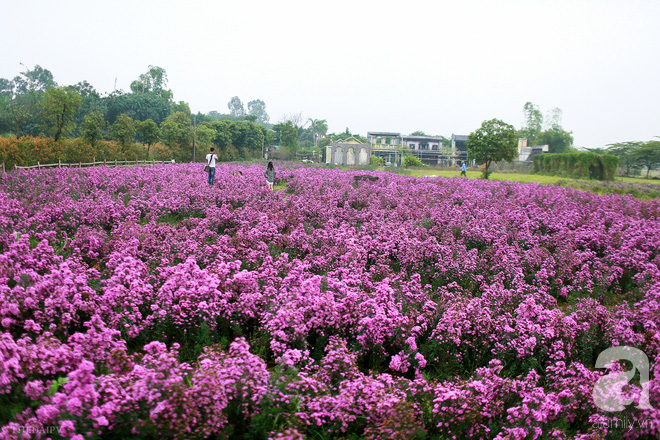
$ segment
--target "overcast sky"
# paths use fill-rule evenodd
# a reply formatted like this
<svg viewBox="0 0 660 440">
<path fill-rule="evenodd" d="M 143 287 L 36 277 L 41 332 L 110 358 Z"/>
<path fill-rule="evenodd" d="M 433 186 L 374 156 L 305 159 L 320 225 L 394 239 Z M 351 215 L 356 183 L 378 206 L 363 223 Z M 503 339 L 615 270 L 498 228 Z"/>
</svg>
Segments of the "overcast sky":
<svg viewBox="0 0 660 440">
<path fill-rule="evenodd" d="M 281 121 L 285 115 L 301 113 L 304 118 L 326 119 L 330 132 L 351 131 L 365 136 L 368 131 L 423 132 L 432 135 L 470 134 L 486 119 L 497 118 L 520 128 L 523 122 L 523 105 L 530 100 L 545 113 L 558 106 L 563 112 L 562 126 L 573 133 L 576 147 L 597 147 L 620 141 L 646 141 L 660 135 L 660 1 L 656 0 L 412 0 L 386 1 L 338 0 L 322 2 L 297 0 L 112 0 L 2 0 L 4 46 L 0 58 L 0 77 L 10 79 L 36 64 L 51 71 L 57 84 L 68 85 L 87 80 L 102 94 L 118 89 L 128 91 L 131 82 L 153 65 L 165 68 L 175 100 L 188 102 L 193 112 L 228 111 L 227 102 L 236 95 L 245 103 L 261 98 L 273 123 Z"/>
</svg>

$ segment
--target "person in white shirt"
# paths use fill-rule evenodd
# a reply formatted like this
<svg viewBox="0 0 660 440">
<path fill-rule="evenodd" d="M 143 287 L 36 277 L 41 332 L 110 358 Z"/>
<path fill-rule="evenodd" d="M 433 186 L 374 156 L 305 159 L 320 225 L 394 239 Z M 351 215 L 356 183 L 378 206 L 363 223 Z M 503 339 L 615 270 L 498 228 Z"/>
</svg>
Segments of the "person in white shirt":
<svg viewBox="0 0 660 440">
<path fill-rule="evenodd" d="M 206 159 L 209 167 L 208 180 L 209 185 L 213 185 L 215 174 L 216 167 L 216 162 L 218 159 L 217 155 L 214 152 L 214 148 L 210 148 L 210 153 L 206 155 Z"/>
</svg>

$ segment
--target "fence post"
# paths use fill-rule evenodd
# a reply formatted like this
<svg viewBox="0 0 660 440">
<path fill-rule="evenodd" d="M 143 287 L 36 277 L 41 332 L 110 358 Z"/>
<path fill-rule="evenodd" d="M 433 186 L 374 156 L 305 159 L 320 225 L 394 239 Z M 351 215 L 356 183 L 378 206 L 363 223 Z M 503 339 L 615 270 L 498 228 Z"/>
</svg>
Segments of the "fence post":
<svg viewBox="0 0 660 440">
<path fill-rule="evenodd" d="M 61 159 L 58 159 L 58 168 L 61 168 Z"/>
<path fill-rule="evenodd" d="M 104 157 L 104 161 L 102 162 L 104 162 L 104 166 L 107 166 L 107 162 L 105 158 Z"/>
<path fill-rule="evenodd" d="M 40 169 L 41 168 L 40 163 L 40 161 L 38 161 L 38 169 Z"/>
<path fill-rule="evenodd" d="M 117 166 L 117 160 L 115 157 L 115 166 Z"/>
<path fill-rule="evenodd" d="M 93 157 L 93 166 L 96 166 L 96 159 L 97 158 Z"/>
</svg>

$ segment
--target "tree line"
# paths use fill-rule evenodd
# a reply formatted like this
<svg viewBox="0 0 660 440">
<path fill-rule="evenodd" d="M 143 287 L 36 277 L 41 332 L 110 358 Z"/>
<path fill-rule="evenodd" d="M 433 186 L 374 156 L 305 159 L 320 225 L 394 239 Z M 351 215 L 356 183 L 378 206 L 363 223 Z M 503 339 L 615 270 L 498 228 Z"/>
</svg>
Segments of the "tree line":
<svg viewBox="0 0 660 440">
<path fill-rule="evenodd" d="M 32 69 L 27 68 L 12 80 L 0 78 L 0 137 L 4 138 L 0 146 L 0 159 L 6 163 L 24 165 L 32 164 L 44 156 L 75 162 L 96 159 L 140 159 L 175 160 L 179 162 L 202 160 L 210 147 L 215 147 L 221 158 L 227 161 L 260 158 L 265 148 L 274 142 L 276 134 L 270 125 L 265 103 L 260 100 L 249 101 L 247 112 L 237 107 L 238 98 L 234 97 L 228 104 L 230 114 L 222 114 L 216 111 L 193 114 L 185 101 L 174 102 L 172 91 L 167 88 L 167 73 L 163 68 L 152 66 L 130 84 L 130 93 L 119 90 L 101 96 L 87 81 L 62 87 L 56 83 L 51 72 L 37 65 Z M 51 151 L 38 153 L 36 145 Z"/>
</svg>

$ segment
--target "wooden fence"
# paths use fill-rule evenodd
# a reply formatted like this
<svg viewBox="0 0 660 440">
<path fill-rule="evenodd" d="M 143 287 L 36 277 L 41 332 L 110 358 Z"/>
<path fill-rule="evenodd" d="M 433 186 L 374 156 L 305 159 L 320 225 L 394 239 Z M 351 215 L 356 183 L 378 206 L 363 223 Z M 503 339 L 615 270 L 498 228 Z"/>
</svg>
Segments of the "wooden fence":
<svg viewBox="0 0 660 440">
<path fill-rule="evenodd" d="M 67 167 L 76 167 L 80 168 L 100 165 L 109 166 L 126 166 L 149 165 L 153 166 L 157 164 L 165 164 L 174 163 L 174 160 L 168 161 L 144 160 L 136 160 L 132 161 L 126 160 L 120 161 L 116 160 L 112 161 L 98 161 L 94 160 L 93 162 L 63 163 L 61 162 L 49 164 L 41 164 L 37 161 L 37 165 L 27 166 L 21 166 L 15 165 L 10 169 L 14 170 L 23 169 L 58 167 L 56 168 Z M 2 173 L 8 172 L 5 168 L 5 163 L 2 163 Z"/>
</svg>

